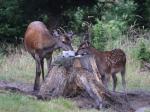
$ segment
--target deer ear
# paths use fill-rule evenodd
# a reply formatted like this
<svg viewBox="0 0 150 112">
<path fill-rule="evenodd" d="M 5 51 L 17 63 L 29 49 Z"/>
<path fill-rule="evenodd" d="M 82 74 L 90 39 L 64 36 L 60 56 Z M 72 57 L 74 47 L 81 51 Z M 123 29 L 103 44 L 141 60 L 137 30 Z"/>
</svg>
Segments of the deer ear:
<svg viewBox="0 0 150 112">
<path fill-rule="evenodd" d="M 63 33 L 58 27 L 57 30 L 58 34 L 63 35 Z"/>
<path fill-rule="evenodd" d="M 85 43 L 88 48 L 90 46 L 90 42 L 86 40 Z"/>
<path fill-rule="evenodd" d="M 67 40 L 72 41 L 73 39 L 73 35 L 75 34 L 71 31 L 68 32 L 64 35 L 66 39 Z"/>
<path fill-rule="evenodd" d="M 59 37 L 60 36 L 58 32 L 55 30 L 54 31 L 53 29 L 52 34 L 54 37 Z"/>
<path fill-rule="evenodd" d="M 69 31 L 67 35 L 68 35 L 69 38 L 72 38 L 74 34 L 72 31 Z"/>
</svg>

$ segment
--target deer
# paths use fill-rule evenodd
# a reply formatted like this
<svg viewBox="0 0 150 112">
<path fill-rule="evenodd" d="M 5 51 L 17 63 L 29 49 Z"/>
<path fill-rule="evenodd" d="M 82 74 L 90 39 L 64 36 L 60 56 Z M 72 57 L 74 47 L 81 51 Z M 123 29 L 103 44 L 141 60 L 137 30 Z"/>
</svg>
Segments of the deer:
<svg viewBox="0 0 150 112">
<path fill-rule="evenodd" d="M 44 81 L 44 60 L 45 58 L 47 62 L 47 66 L 48 70 L 51 69 L 51 64 L 53 51 L 60 48 L 66 51 L 69 50 L 73 50 L 73 48 L 71 44 L 71 38 L 73 35 L 73 33 L 66 33 L 66 32 L 59 29 L 51 31 L 53 32 L 51 34 L 48 29 L 44 23 L 40 21 L 34 21 L 29 24 L 25 33 L 24 40 L 24 44 L 25 48 L 33 58 L 35 60 L 36 64 L 36 74 L 34 84 L 34 89 L 35 91 L 40 89 L 40 76 L 42 71 L 42 78 Z"/>
<path fill-rule="evenodd" d="M 116 49 L 109 51 L 100 51 L 93 47 L 89 41 L 85 41 L 81 43 L 78 49 L 75 54 L 78 55 L 94 55 L 97 67 L 99 72 L 101 76 L 100 76 L 103 83 L 106 88 L 108 88 L 108 83 L 110 79 L 111 76 L 113 80 L 113 90 L 115 93 L 115 91 L 117 84 L 117 80 L 116 73 L 121 73 L 122 81 L 122 85 L 126 96 L 126 83 L 125 79 L 126 63 L 126 54 L 120 49 Z"/>
</svg>

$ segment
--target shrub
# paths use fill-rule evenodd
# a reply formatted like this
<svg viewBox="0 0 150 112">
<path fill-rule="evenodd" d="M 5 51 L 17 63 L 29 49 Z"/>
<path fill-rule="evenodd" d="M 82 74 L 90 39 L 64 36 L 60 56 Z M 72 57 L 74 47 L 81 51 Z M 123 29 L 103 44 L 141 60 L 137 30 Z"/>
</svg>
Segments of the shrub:
<svg viewBox="0 0 150 112">
<path fill-rule="evenodd" d="M 114 20 L 125 21 L 130 24 L 134 24 L 133 23 L 135 20 L 135 13 L 134 13 L 136 9 L 137 5 L 138 4 L 133 3 L 135 2 L 131 0 L 121 0 L 116 3 L 114 4 L 108 4 L 107 8 L 102 17 L 103 20 L 108 21 L 113 19 Z"/>
<path fill-rule="evenodd" d="M 113 42 L 120 38 L 121 36 L 122 38 L 122 33 L 126 28 L 126 24 L 125 22 L 112 20 L 106 23 L 107 22 L 104 22 L 97 20 L 97 24 L 95 24 L 92 28 L 92 42 L 94 46 L 98 49 L 104 50 L 107 45 L 108 41 L 110 43 L 108 44 L 113 44 Z"/>
<path fill-rule="evenodd" d="M 141 61 L 145 61 L 150 62 L 150 51 L 147 50 L 149 49 L 147 49 L 145 44 L 142 42 L 141 41 L 137 54 L 137 59 L 139 59 Z"/>
<path fill-rule="evenodd" d="M 74 30 L 79 32 L 81 28 L 81 25 L 83 21 L 83 16 L 84 12 L 83 9 L 82 9 L 79 7 L 75 8 L 74 10 L 70 9 L 66 11 L 63 12 L 63 16 L 68 18 L 67 19 L 65 18 L 67 20 L 71 20 L 66 22 L 69 22 L 64 24 L 66 24 Z"/>
<path fill-rule="evenodd" d="M 1 40 L 5 41 L 3 40 L 13 41 L 15 37 L 20 37 L 20 36 L 23 32 L 24 27 L 22 14 L 22 10 L 20 9 L 18 0 L 4 0 L 6 1 L 1 1 L 0 14 L 0 40 Z"/>
</svg>

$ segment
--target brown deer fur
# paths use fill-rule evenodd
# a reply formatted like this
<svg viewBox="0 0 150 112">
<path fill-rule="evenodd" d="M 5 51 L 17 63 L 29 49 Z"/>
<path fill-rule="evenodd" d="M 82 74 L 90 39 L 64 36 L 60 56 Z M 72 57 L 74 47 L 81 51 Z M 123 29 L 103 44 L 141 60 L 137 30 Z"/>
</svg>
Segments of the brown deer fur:
<svg viewBox="0 0 150 112">
<path fill-rule="evenodd" d="M 27 28 L 26 33 L 25 31 L 24 44 L 26 49 L 32 56 L 35 59 L 36 63 L 36 74 L 34 86 L 34 90 L 39 90 L 40 82 L 40 75 L 42 70 L 42 77 L 44 81 L 44 58 L 46 58 L 48 66 L 49 69 L 50 67 L 50 66 L 52 58 L 52 54 L 55 49 L 59 48 L 63 48 L 65 50 L 73 50 L 72 45 L 71 47 L 71 42 L 69 38 L 66 34 L 63 34 L 59 35 L 59 34 L 55 29 L 55 33 L 54 31 L 53 35 L 50 34 L 46 26 L 42 22 L 38 21 L 33 21 L 35 22 L 30 23 Z"/>
<path fill-rule="evenodd" d="M 88 41 L 84 42 L 83 42 L 78 49 L 76 53 L 77 56 L 77 54 L 79 55 L 90 54 L 95 56 L 97 66 L 99 71 L 101 75 L 102 80 L 106 88 L 107 86 L 107 84 L 111 76 L 113 80 L 113 91 L 115 91 L 117 83 L 117 80 L 116 73 L 121 72 L 122 80 L 122 84 L 125 92 L 126 94 L 126 85 L 125 76 L 126 56 L 124 52 L 120 49 L 115 49 L 111 51 L 100 51 L 96 49 L 93 47 L 91 47 L 89 42 Z"/>
</svg>

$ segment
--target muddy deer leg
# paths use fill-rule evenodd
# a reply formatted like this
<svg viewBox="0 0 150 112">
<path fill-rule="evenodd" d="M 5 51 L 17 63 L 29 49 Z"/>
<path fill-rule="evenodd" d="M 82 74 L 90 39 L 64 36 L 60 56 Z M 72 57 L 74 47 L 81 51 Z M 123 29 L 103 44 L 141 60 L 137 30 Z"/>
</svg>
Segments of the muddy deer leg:
<svg viewBox="0 0 150 112">
<path fill-rule="evenodd" d="M 44 80 L 44 59 L 39 60 L 41 61 L 41 65 L 42 75 L 43 82 Z"/>
<path fill-rule="evenodd" d="M 38 55 L 35 55 L 36 67 L 36 75 L 34 85 L 34 90 L 39 90 L 40 88 L 40 78 L 41 70 L 40 63 L 41 65 L 40 60 L 40 59 Z"/>
<path fill-rule="evenodd" d="M 115 91 L 117 84 L 117 79 L 116 74 L 112 74 L 113 84 L 113 91 Z"/>
<path fill-rule="evenodd" d="M 102 76 L 102 81 L 106 89 L 107 88 L 108 90 L 108 79 L 106 75 L 108 74 L 106 74 Z"/>
</svg>

